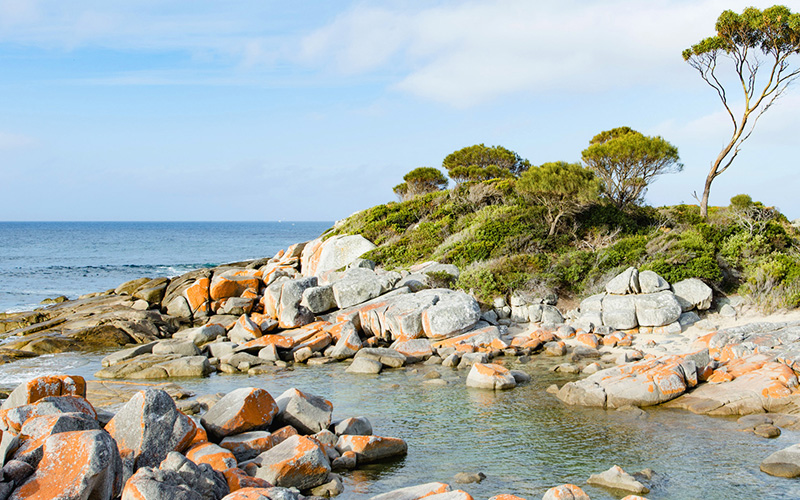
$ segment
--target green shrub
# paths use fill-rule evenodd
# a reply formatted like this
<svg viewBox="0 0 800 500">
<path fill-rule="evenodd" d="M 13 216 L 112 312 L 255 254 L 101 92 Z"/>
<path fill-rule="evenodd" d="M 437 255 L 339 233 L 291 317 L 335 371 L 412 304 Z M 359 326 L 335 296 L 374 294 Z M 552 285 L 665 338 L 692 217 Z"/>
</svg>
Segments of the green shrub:
<svg viewBox="0 0 800 500">
<path fill-rule="evenodd" d="M 731 265 L 740 269 L 757 257 L 770 253 L 771 249 L 766 237 L 760 234 L 751 235 L 744 232 L 740 232 L 726 239 L 722 244 L 720 250 L 720 256 Z"/>
<path fill-rule="evenodd" d="M 493 298 L 499 296 L 505 296 L 516 290 L 525 289 L 535 276 L 536 272 L 542 270 L 544 263 L 541 256 L 526 254 L 519 254 L 473 263 L 462 270 L 456 285 L 460 289 L 473 293 L 478 301 L 489 304 Z"/>
<path fill-rule="evenodd" d="M 637 266 L 647 254 L 646 246 L 648 239 L 646 236 L 631 236 L 620 240 L 610 247 L 600 250 L 598 261 L 604 269 L 619 267 Z"/>
<path fill-rule="evenodd" d="M 696 257 L 680 263 L 673 262 L 666 259 L 659 259 L 646 263 L 641 270 L 652 270 L 660 275 L 669 282 L 672 283 L 690 278 L 699 278 L 715 284 L 720 284 L 723 277 L 722 272 L 718 264 L 714 258 L 707 255 Z"/>
</svg>

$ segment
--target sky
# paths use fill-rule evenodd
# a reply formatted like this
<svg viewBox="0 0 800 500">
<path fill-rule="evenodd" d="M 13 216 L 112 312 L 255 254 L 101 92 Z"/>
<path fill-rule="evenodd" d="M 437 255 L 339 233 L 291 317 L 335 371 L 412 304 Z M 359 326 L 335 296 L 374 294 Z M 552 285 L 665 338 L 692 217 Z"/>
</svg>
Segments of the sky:
<svg viewBox="0 0 800 500">
<path fill-rule="evenodd" d="M 180 220 L 336 220 L 373 205 L 395 200 L 392 189 L 408 171 L 421 166 L 439 167 L 447 154 L 472 144 L 503 145 L 537 165 L 551 161 L 580 161 L 581 152 L 597 132 L 624 125 L 648 135 L 659 135 L 678 147 L 685 170 L 660 177 L 650 187 L 645 201 L 656 206 L 694 202 L 711 164 L 730 135 L 732 128 L 715 93 L 681 57 L 681 51 L 714 32 L 713 25 L 722 10 L 772 4 L 754 0 L 651 0 L 337 1 L 75 0 L 0 0 L 0 220 Z M 712 184 L 711 205 L 727 205 L 731 196 L 742 193 L 781 209 L 790 219 L 799 218 L 800 86 L 795 85 L 763 118 L 731 168 Z M 800 1 L 784 3 L 797 13 Z"/>
</svg>

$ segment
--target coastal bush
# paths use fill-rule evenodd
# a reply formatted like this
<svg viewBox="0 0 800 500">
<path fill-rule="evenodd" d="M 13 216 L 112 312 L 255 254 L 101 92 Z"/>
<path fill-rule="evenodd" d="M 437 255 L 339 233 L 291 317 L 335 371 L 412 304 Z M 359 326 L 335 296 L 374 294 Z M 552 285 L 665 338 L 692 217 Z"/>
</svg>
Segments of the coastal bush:
<svg viewBox="0 0 800 500">
<path fill-rule="evenodd" d="M 544 214 L 549 226 L 548 236 L 553 236 L 559 224 L 563 218 L 570 217 L 578 213 L 584 208 L 595 202 L 600 193 L 600 180 L 589 170 L 576 163 L 562 162 L 546 163 L 538 167 L 531 168 L 524 172 L 517 183 L 517 189 L 522 197 L 545 208 Z"/>
<path fill-rule="evenodd" d="M 530 162 L 502 146 L 486 146 L 482 143 L 457 150 L 443 159 L 443 167 L 447 170 L 450 177 L 457 183 L 468 181 L 479 181 L 497 178 L 517 176 L 530 167 Z"/>
<path fill-rule="evenodd" d="M 648 186 L 657 176 L 667 173 L 681 172 L 683 166 L 679 161 L 678 149 L 660 136 L 646 136 L 628 127 L 619 127 L 599 133 L 591 139 L 590 146 L 581 153 L 583 161 L 604 183 L 604 195 L 617 207 L 641 203 Z"/>
<path fill-rule="evenodd" d="M 716 259 L 716 247 L 713 241 L 706 240 L 702 229 L 693 228 L 683 231 L 671 231 L 648 242 L 647 247 L 648 259 L 641 268 L 654 271 L 671 283 L 693 277 L 702 279 L 713 285 L 721 285 L 723 278 L 722 271 Z"/>
<path fill-rule="evenodd" d="M 517 254 L 484 261 L 474 262 L 463 269 L 456 284 L 458 288 L 470 292 L 481 302 L 489 304 L 494 297 L 510 295 L 513 291 L 527 289 L 538 272 L 542 270 L 546 264 L 546 257 L 528 254 Z"/>
<path fill-rule="evenodd" d="M 409 172 L 403 177 L 404 182 L 398 185 L 393 189 L 396 195 L 403 201 L 410 199 L 423 194 L 439 191 L 445 188 L 448 184 L 448 180 L 440 170 L 432 167 L 420 167 Z"/>
<path fill-rule="evenodd" d="M 746 280 L 739 289 L 740 293 L 761 309 L 769 312 L 780 309 L 796 308 L 800 306 L 800 256 L 796 254 L 790 255 L 777 252 L 759 258 L 745 269 Z"/>
</svg>

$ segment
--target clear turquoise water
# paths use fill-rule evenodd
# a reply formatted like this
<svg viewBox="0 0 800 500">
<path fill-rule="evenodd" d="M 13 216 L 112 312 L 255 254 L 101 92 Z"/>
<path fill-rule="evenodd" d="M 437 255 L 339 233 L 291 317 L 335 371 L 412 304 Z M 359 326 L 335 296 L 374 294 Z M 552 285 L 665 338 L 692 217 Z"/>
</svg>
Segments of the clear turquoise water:
<svg viewBox="0 0 800 500">
<path fill-rule="evenodd" d="M 27 310 L 37 306 L 45 298 L 63 295 L 73 298 L 85 293 L 107 290 L 131 279 L 142 277 L 175 276 L 200 267 L 211 267 L 222 263 L 272 256 L 279 250 L 292 244 L 315 238 L 331 226 L 332 222 L 0 222 L 0 312 L 12 310 Z"/>
<path fill-rule="evenodd" d="M 499 394 L 465 388 L 465 373 L 437 367 L 451 384 L 442 387 L 423 384 L 424 366 L 416 373 L 409 369 L 387 371 L 375 377 L 346 374 L 342 364 L 313 367 L 299 366 L 292 371 L 254 377 L 221 375 L 203 379 L 173 380 L 198 394 L 229 391 L 240 386 L 262 387 L 275 396 L 292 386 L 327 398 L 334 403 L 334 419 L 360 415 L 369 417 L 377 434 L 404 438 L 409 444 L 409 455 L 403 459 L 344 474 L 346 490 L 340 498 L 360 500 L 400 487 L 434 480 L 452 483 L 453 476 L 460 472 L 483 472 L 488 477 L 480 484 L 460 485 L 478 500 L 500 493 L 514 493 L 530 500 L 539 499 L 549 487 L 569 481 L 583 487 L 593 500 L 620 499 L 626 495 L 584 485 L 589 475 L 619 465 L 631 473 L 649 467 L 660 474 L 654 490 L 645 496 L 651 500 L 800 499 L 800 481 L 775 478 L 759 472 L 758 465 L 768 454 L 800 441 L 800 431 L 786 431 L 778 439 L 768 440 L 737 430 L 735 419 L 705 417 L 677 410 L 648 409 L 649 418 L 641 420 L 617 412 L 566 407 L 544 390 L 549 385 L 571 379 L 547 371 L 547 362 L 515 365 L 533 375 L 532 383 Z M 0 366 L 0 386 L 11 386 L 34 375 L 58 371 L 91 376 L 100 368 L 100 354 L 84 355 L 70 353 Z"/>
</svg>

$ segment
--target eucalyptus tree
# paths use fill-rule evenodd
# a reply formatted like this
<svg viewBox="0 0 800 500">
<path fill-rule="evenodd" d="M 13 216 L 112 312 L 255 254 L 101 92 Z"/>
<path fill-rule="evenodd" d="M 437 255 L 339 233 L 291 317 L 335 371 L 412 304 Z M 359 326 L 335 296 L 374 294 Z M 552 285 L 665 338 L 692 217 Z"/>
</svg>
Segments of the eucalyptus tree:
<svg viewBox="0 0 800 500">
<path fill-rule="evenodd" d="M 689 48 L 683 51 L 683 58 L 689 65 L 697 70 L 704 81 L 715 90 L 731 122 L 732 127 L 731 134 L 712 164 L 705 181 L 702 197 L 695 196 L 700 201 L 701 215 L 707 218 L 709 195 L 713 181 L 729 168 L 739 153 L 742 145 L 751 135 L 760 117 L 784 94 L 790 83 L 800 76 L 800 65 L 797 56 L 800 52 L 800 14 L 791 12 L 786 6 L 777 5 L 761 10 L 750 6 L 740 14 L 726 9 L 718 18 L 715 27 L 718 35 L 706 38 Z M 733 105 L 725 85 L 730 86 L 721 74 L 722 62 L 727 62 L 732 71 L 734 90 L 744 101 Z"/>
</svg>

